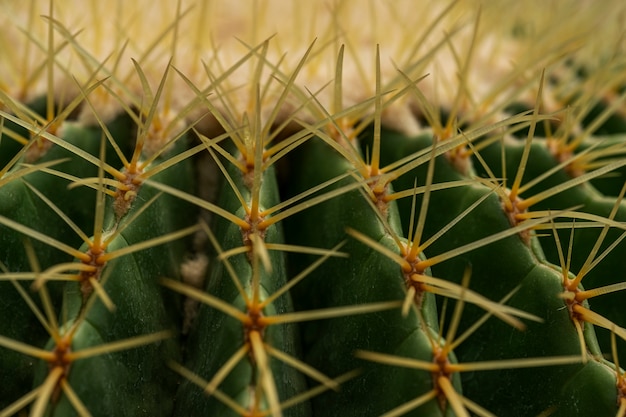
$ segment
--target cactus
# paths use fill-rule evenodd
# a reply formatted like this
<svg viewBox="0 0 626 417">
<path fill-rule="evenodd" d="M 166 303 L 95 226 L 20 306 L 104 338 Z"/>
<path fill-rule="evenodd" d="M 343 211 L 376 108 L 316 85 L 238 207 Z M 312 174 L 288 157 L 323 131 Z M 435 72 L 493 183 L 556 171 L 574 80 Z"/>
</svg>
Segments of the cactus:
<svg viewBox="0 0 626 417">
<path fill-rule="evenodd" d="M 621 18 L 626 10 L 616 0 L 597 5 L 566 0 L 522 3 L 469 1 L 427 6 L 408 1 L 268 2 L 119 2 L 105 10 L 100 2 L 33 1 L 28 4 L 1 2 L 4 58 L 0 67 L 0 400 L 0 416 L 297 416 L 626 416 L 626 321 L 622 308 L 626 219 L 624 66 Z"/>
</svg>

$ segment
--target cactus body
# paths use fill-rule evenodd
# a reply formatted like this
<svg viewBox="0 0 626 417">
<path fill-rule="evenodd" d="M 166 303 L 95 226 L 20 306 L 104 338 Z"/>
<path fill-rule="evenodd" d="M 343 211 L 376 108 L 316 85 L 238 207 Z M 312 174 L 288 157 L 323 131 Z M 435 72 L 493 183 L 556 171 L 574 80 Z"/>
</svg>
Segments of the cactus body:
<svg viewBox="0 0 626 417">
<path fill-rule="evenodd" d="M 564 0 L 550 2 L 562 15 L 560 24 L 506 2 L 456 2 L 424 8 L 407 0 L 384 6 L 373 0 L 368 18 L 362 6 L 347 0 L 322 8 L 320 2 L 254 3 L 248 17 L 219 2 L 157 4 L 119 5 L 115 19 L 105 19 L 96 2 L 81 16 L 74 2 L 57 0 L 25 7 L 3 1 L 1 48 L 16 45 L 24 56 L 7 55 L 0 67 L 0 317 L 0 417 L 171 416 L 317 417 L 328 416 L 626 416 L 626 319 L 623 313 L 625 212 L 625 78 L 619 2 L 607 2 L 605 10 Z"/>
</svg>

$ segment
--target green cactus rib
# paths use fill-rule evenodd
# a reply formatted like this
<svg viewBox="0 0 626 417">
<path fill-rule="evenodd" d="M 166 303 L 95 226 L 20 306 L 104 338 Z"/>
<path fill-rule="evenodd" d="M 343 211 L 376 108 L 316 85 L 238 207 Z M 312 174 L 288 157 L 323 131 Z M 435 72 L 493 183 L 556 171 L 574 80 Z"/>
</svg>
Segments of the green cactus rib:
<svg viewBox="0 0 626 417">
<path fill-rule="evenodd" d="M 213 264 L 205 291 L 236 309 L 239 314 L 235 317 L 204 303 L 197 314 L 200 323 L 212 323 L 212 326 L 198 326 L 190 336 L 185 366 L 194 373 L 209 380 L 235 358 L 234 366 L 215 387 L 220 390 L 220 398 L 207 395 L 190 381 L 183 383 L 178 391 L 176 415 L 208 414 L 235 415 L 243 409 L 277 411 L 279 404 L 271 401 L 290 398 L 305 391 L 304 377 L 301 373 L 271 354 L 275 349 L 290 357 L 300 357 L 295 325 L 288 323 L 276 326 L 262 324 L 265 316 L 270 324 L 273 317 L 293 312 L 292 302 L 288 293 L 275 298 L 268 305 L 269 298 L 288 283 L 284 252 L 273 250 L 267 251 L 267 259 L 261 259 L 260 252 L 265 245 L 284 244 L 282 228 L 276 224 L 265 228 L 257 224 L 263 220 L 260 214 L 280 201 L 273 167 L 264 170 L 258 178 L 254 172 L 254 185 L 246 182 L 245 173 L 230 163 L 227 173 L 233 183 L 223 182 L 217 204 L 240 219 L 239 225 L 218 215 L 214 233 L 222 238 L 216 256 L 234 249 L 244 249 L 244 253 L 236 254 Z M 289 409 L 289 415 L 310 416 L 309 404 L 303 403 Z M 233 400 L 240 407 L 234 411 L 231 405 L 220 401 L 223 395 Z M 258 355 L 266 356 L 267 365 L 260 364 Z M 243 198 L 244 207 L 236 194 Z M 261 336 L 256 342 L 252 339 Z"/>
<path fill-rule="evenodd" d="M 586 415 L 588 413 L 597 413 L 603 415 L 610 415 L 617 414 L 615 410 L 614 397 L 615 390 L 607 388 L 614 386 L 616 379 L 621 378 L 620 384 L 623 384 L 623 375 L 619 375 L 615 368 L 614 364 L 604 360 L 594 361 L 588 362 L 570 379 L 568 383 L 561 387 L 561 392 L 556 398 L 552 416 Z"/>
<path fill-rule="evenodd" d="M 168 360 L 174 360 L 180 356 L 179 348 L 173 337 L 173 321 L 164 307 L 157 279 L 141 266 L 142 261 L 131 255 L 113 261 L 104 269 L 105 279 L 102 286 L 107 295 L 115 304 L 115 310 L 111 312 L 100 299 L 88 306 L 84 306 L 84 293 L 79 284 L 66 286 L 61 316 L 76 317 L 62 325 L 71 336 L 69 349 L 74 356 L 66 369 L 65 381 L 92 415 L 149 416 L 162 416 L 171 415 L 172 403 L 170 393 L 177 384 L 166 364 Z M 46 416 L 79 416 L 79 409 L 64 390 L 56 401 L 51 401 Z M 37 386 L 50 376 L 51 365 L 41 362 L 35 374 L 33 385 Z M 109 252 L 126 248 L 128 244 L 121 235 L 108 245 Z M 127 340 L 141 344 L 124 346 L 123 350 L 115 351 L 111 344 Z M 60 351 L 58 341 L 50 340 L 47 349 Z M 99 355 L 85 355 L 86 350 L 104 348 Z M 136 338 L 142 335 L 145 340 Z"/>
<path fill-rule="evenodd" d="M 354 349 L 366 350 L 432 361 L 433 352 L 429 339 L 437 337 L 438 322 L 433 294 L 424 294 L 420 307 L 421 319 L 413 308 L 405 318 L 397 310 L 377 314 L 375 318 L 370 315 L 338 317 L 324 322 L 313 322 L 303 327 L 305 343 L 305 356 L 310 364 L 326 373 L 343 373 L 357 367 L 363 367 L 362 374 L 343 384 L 341 392 L 324 394 L 313 400 L 314 413 L 332 415 L 379 415 L 434 389 L 427 371 L 400 369 L 390 371 L 381 365 L 367 365 L 352 356 Z M 315 309 L 405 299 L 406 287 L 402 271 L 396 263 L 358 241 L 351 238 L 343 248 L 353 255 L 348 259 L 333 259 L 326 262 L 295 290 L 295 304 Z M 358 190 L 353 190 L 288 219 L 286 226 L 290 240 L 299 244 L 318 246 L 338 243 L 346 238 L 346 228 L 354 229 L 393 251 L 398 251 L 397 245 L 378 219 L 372 207 Z M 295 194 L 353 170 L 354 166 L 324 142 L 318 139 L 312 139 L 296 151 L 292 163 L 296 168 L 291 193 Z M 427 415 L 446 415 L 446 405 L 442 410 L 434 397 L 415 412 Z M 399 226 L 399 216 L 395 205 L 389 204 L 386 222 Z M 375 403 L 367 400 L 373 390 L 380 393 L 382 400 Z M 332 187 L 341 187 L 356 180 L 347 178 Z M 461 391 L 457 377 L 453 383 Z M 310 259 L 304 259 L 301 263 L 306 266 Z M 303 163 L 303 158 L 312 163 Z M 355 399 L 346 403 L 346 398 Z M 363 333 L 372 335 L 364 338 Z M 356 346 L 354 340 L 360 341 Z"/>
<path fill-rule="evenodd" d="M 620 243 L 624 237 L 624 230 L 612 228 L 603 232 L 602 228 L 580 228 L 574 230 L 562 229 L 558 231 L 563 247 L 569 244 L 572 239 L 570 270 L 583 277 L 583 282 L 588 289 L 606 287 L 623 281 L 613 271 L 624 270 L 624 259 L 619 255 L 625 245 Z M 561 169 L 526 190 L 521 196 L 531 199 L 551 189 L 557 190 L 554 195 L 548 195 L 549 198 L 534 203 L 531 207 L 538 210 L 553 210 L 557 207 L 571 207 L 580 206 L 579 211 L 623 222 L 626 218 L 626 204 L 618 197 L 624 184 L 614 181 L 613 197 L 600 194 L 591 183 L 586 182 L 567 189 L 559 188 L 576 180 L 565 169 Z M 545 140 L 534 138 L 528 157 L 534 162 L 527 168 L 522 184 L 526 183 L 546 172 L 550 172 L 560 165 L 548 148 Z M 497 175 L 500 156 L 505 151 L 507 172 L 503 174 L 510 178 L 515 174 L 511 168 L 519 164 L 523 146 L 514 142 L 507 142 L 504 149 L 497 143 L 482 150 L 481 154 Z M 626 326 L 622 305 L 623 294 L 619 292 L 602 294 L 602 302 L 589 301 L 594 305 L 592 309 L 620 327 Z M 555 264 L 559 263 L 557 244 L 548 241 L 542 245 L 548 259 Z M 582 175 L 593 176 L 605 170 L 612 172 L 626 164 L 625 160 L 621 159 Z M 601 332 L 599 336 L 603 351 L 610 351 L 610 332 Z M 621 357 L 626 353 L 626 344 L 620 343 L 617 348 Z M 618 243 L 604 258 L 599 258 L 609 246 Z M 602 259 L 589 270 L 590 261 Z"/>
<path fill-rule="evenodd" d="M 48 302 L 47 311 L 58 310 L 65 335 L 58 332 L 53 324 L 47 324 L 53 338 L 47 348 L 57 356 L 38 364 L 33 385 L 53 388 L 39 398 L 53 399 L 49 407 L 38 399 L 33 410 L 48 408 L 46 415 L 81 415 L 85 409 L 99 410 L 95 415 L 170 415 L 173 401 L 167 406 L 163 401 L 177 384 L 166 364 L 178 358 L 180 348 L 173 338 L 181 316 L 181 301 L 169 295 L 166 299 L 158 282 L 159 276 L 179 277 L 177 262 L 187 250 L 186 244 L 173 241 L 196 230 L 189 227 L 194 217 L 193 205 L 161 193 L 150 187 L 139 184 L 122 206 L 127 210 L 121 213 L 119 202 L 113 198 L 108 206 L 96 204 L 97 217 L 95 228 L 102 230 L 76 251 L 84 264 L 77 276 L 78 282 L 65 284 L 62 307 Z M 190 191 L 193 187 L 191 160 L 187 160 L 151 176 L 153 182 L 161 182 Z M 47 244 L 54 244 L 54 239 L 38 231 L 22 226 L 20 231 Z M 129 340 L 122 353 L 108 354 L 120 340 Z M 171 156 L 187 148 L 184 140 L 178 140 L 175 148 L 164 155 Z M 103 142 L 90 135 L 80 135 L 93 148 Z M 103 370 L 99 378 L 89 378 L 90 384 L 84 382 L 85 376 L 98 369 Z M 165 161 L 158 158 L 143 169 L 149 171 Z M 81 357 L 80 350 L 91 350 L 105 356 L 87 355 Z M 91 171 L 68 177 L 81 179 L 98 172 Z M 38 194 L 40 205 L 52 204 L 45 196 Z M 42 174 L 44 180 L 65 180 L 50 174 Z M 102 392 L 107 392 L 106 407 L 97 404 L 103 399 Z M 52 145 L 49 153 L 56 157 L 54 149 L 64 149 L 71 140 L 62 148 Z M 94 128 L 99 139 L 105 137 L 101 130 Z M 72 227 L 79 232 L 80 226 L 72 222 Z M 78 159 L 78 163 L 92 165 L 82 159 Z M 168 217 L 163 215 L 171 209 L 175 209 Z M 166 335 L 168 340 L 154 344 Z M 54 209 L 62 213 L 62 209 L 55 205 Z M 97 300 L 88 301 L 94 294 Z M 73 269 L 71 264 L 62 269 Z M 123 200 L 127 193 L 120 193 Z M 37 190 L 31 186 L 25 190 Z"/>
<path fill-rule="evenodd" d="M 62 240 L 69 245 L 80 245 L 80 240 L 46 203 L 43 198 L 51 198 L 58 203 L 57 208 L 64 212 L 70 210 L 73 220 L 84 225 L 87 218 L 86 214 L 90 209 L 87 205 L 73 204 L 72 201 L 93 201 L 93 190 L 67 190 L 67 180 L 41 171 L 45 169 L 57 169 L 79 178 L 97 175 L 97 167 L 82 159 L 73 160 L 74 153 L 57 146 L 36 160 L 26 161 L 24 153 L 9 172 L 5 173 L 5 180 L 0 187 L 0 215 L 15 222 L 25 225 L 53 239 Z M 1 335 L 36 345 L 40 345 L 47 336 L 14 286 L 19 285 L 4 281 L 0 283 L 2 288 L 0 304 L 6 317 L 14 317 L 16 320 L 3 320 Z M 0 260 L 6 271 L 26 273 L 34 268 L 23 249 L 26 237 L 12 228 L 4 225 L 0 227 Z M 20 392 L 32 384 L 32 361 L 22 355 L 15 356 L 14 352 L 6 352 L 2 360 L 6 360 L 3 370 L 13 364 L 16 370 L 14 374 L 2 372 L 3 384 L 12 394 L 2 395 L 0 401 L 0 406 L 6 406 Z M 66 123 L 63 127 L 68 136 L 67 142 L 95 156 L 99 152 L 99 129 L 86 129 Z M 55 249 L 47 249 L 45 243 L 31 240 L 39 268 L 45 269 L 65 260 L 69 262 L 72 256 Z M 60 288 L 56 284 L 52 294 L 54 306 L 60 305 Z M 34 169 L 19 165 L 20 162 L 34 164 Z M 36 149 L 38 145 L 36 137 L 31 142 L 31 147 Z M 12 175 L 15 179 L 10 181 Z"/>
</svg>

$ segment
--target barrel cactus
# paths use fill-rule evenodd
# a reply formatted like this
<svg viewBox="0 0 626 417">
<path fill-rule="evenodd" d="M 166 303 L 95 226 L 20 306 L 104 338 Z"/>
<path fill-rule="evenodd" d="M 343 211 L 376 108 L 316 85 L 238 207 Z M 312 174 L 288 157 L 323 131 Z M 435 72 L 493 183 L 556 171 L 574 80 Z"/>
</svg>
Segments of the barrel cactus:
<svg viewBox="0 0 626 417">
<path fill-rule="evenodd" d="M 0 130 L 0 416 L 251 416 L 626 416 L 626 321 L 624 309 L 626 230 L 626 105 L 623 19 L 626 9 L 618 1 L 453 1 L 444 3 L 403 1 L 131 2 L 1 1 Z"/>
</svg>

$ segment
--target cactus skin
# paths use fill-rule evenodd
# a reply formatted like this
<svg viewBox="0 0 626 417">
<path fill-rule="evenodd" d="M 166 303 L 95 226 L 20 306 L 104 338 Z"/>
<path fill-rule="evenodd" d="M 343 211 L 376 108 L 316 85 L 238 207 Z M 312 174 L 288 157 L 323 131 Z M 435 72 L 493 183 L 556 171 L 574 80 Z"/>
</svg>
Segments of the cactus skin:
<svg viewBox="0 0 626 417">
<path fill-rule="evenodd" d="M 402 317 L 397 310 L 377 314 L 375 319 L 369 315 L 335 318 L 327 321 L 303 326 L 305 342 L 304 354 L 308 362 L 324 372 L 339 374 L 364 365 L 356 358 L 350 358 L 355 348 L 431 361 L 432 354 L 428 332 L 437 338 L 438 326 L 435 297 L 426 292 L 419 308 L 421 317 L 413 309 L 407 317 Z M 340 258 L 328 260 L 294 291 L 296 304 L 312 309 L 390 301 L 401 299 L 405 291 L 404 277 L 398 265 L 352 238 L 343 248 L 353 255 L 347 259 Z M 432 389 L 425 371 L 404 369 L 390 370 L 378 365 L 364 367 L 363 375 L 343 384 L 342 395 L 331 392 L 313 400 L 314 413 L 340 416 L 352 413 L 370 415 L 378 415 L 400 405 L 413 395 L 425 393 Z M 314 207 L 301 215 L 289 219 L 286 226 L 291 241 L 317 246 L 328 244 L 335 245 L 345 238 L 345 228 L 351 228 L 367 235 L 391 250 L 398 251 L 391 235 L 385 230 L 370 206 L 357 189 Z M 313 138 L 294 153 L 294 166 L 298 167 L 293 174 L 293 189 L 289 192 L 295 194 L 347 172 L 353 166 L 318 138 Z M 398 229 L 400 223 L 399 214 L 394 204 L 390 204 L 387 215 L 389 224 Z M 445 415 L 434 399 L 420 409 L 430 415 Z M 375 403 L 367 400 L 372 390 L 389 392 L 385 399 Z M 338 188 L 356 180 L 349 178 L 332 185 Z M 371 332 L 379 337 L 362 339 L 360 335 Z M 295 268 L 303 268 L 307 261 L 296 263 Z M 318 223 L 327 225 L 320 234 Z M 355 402 L 346 402 L 344 397 L 355 398 Z M 357 347 L 352 341 L 361 339 Z M 458 378 L 454 383 L 459 386 Z"/>
<path fill-rule="evenodd" d="M 280 251 L 271 251 L 269 255 L 271 270 L 267 270 L 251 252 L 243 253 L 214 264 L 205 291 L 251 315 L 254 297 L 258 297 L 261 303 L 287 283 L 286 258 Z M 198 311 L 198 322 L 212 323 L 212 326 L 197 326 L 189 337 L 187 367 L 210 380 L 239 348 L 252 344 L 246 340 L 248 333 L 255 331 L 247 325 L 217 309 L 205 305 Z M 253 347 L 248 347 L 249 351 L 226 378 L 220 389 L 227 395 L 237 400 L 243 408 L 253 408 L 254 404 L 249 398 L 249 386 L 254 383 L 261 385 L 260 372 L 252 353 Z M 209 414 L 237 415 L 215 398 L 202 395 L 196 386 L 186 380 L 177 393 L 177 415 Z M 270 358 L 270 366 L 275 378 L 276 388 L 280 398 L 289 398 L 303 391 L 306 385 L 302 374 L 275 358 Z M 299 357 L 300 346 L 295 325 L 288 324 L 280 327 L 270 326 L 261 332 L 263 342 L 274 348 L 291 356 Z M 244 245 L 244 235 L 240 227 L 218 216 L 215 222 L 215 234 L 222 237 L 218 254 Z M 270 167 L 260 176 L 261 186 L 259 191 L 260 211 L 279 203 L 279 197 L 274 168 Z M 243 220 L 247 218 L 247 213 L 236 198 L 229 184 L 225 182 L 222 186 L 218 198 L 219 205 Z M 286 293 L 262 309 L 264 315 L 268 317 L 293 312 L 291 297 Z M 240 170 L 232 166 L 228 171 L 248 206 L 252 205 L 253 195 Z M 284 243 L 282 227 L 278 224 L 265 228 L 263 240 L 267 243 Z M 310 416 L 310 406 L 304 402 L 289 409 L 289 414 L 295 416 Z M 237 279 L 245 292 L 244 298 L 232 280 Z M 235 274 L 231 278 L 229 269 L 221 262 L 229 262 Z M 258 274 L 258 289 L 254 283 L 253 274 Z"/>
<path fill-rule="evenodd" d="M 609 52 L 588 64 L 584 52 L 573 51 L 559 25 L 554 32 L 536 15 L 537 38 L 499 5 L 486 5 L 479 16 L 472 6 L 453 4 L 428 15 L 434 32 L 438 24 L 451 24 L 440 43 L 397 61 L 393 82 L 381 68 L 383 47 L 376 50 L 374 82 L 361 79 L 362 91 L 348 83 L 350 30 L 319 49 L 310 44 L 294 68 L 274 48 L 281 40 L 247 39 L 233 63 L 220 54 L 199 73 L 199 65 L 183 63 L 179 50 L 193 44 L 183 29 L 189 16 L 197 16 L 197 42 L 212 10 L 201 1 L 197 12 L 181 2 L 168 14 L 163 32 L 127 45 L 141 52 L 128 60 L 117 44 L 114 65 L 89 48 L 50 1 L 41 34 L 22 26 L 39 62 L 23 71 L 37 73 L 45 89 L 26 77 L 14 88 L 0 78 L 0 416 L 626 416 L 626 375 L 619 364 L 626 360 L 626 321 L 623 308 L 624 271 L 624 60 Z M 544 116 L 543 103 L 533 101 L 536 81 L 511 82 L 523 78 L 515 69 L 503 77 L 498 62 L 492 62 L 494 86 L 487 99 L 472 91 L 471 61 L 484 59 L 456 43 L 458 32 L 478 48 L 489 48 L 480 19 L 512 26 L 490 29 L 522 51 L 515 57 L 533 73 L 545 55 L 559 64 L 547 79 L 543 99 L 550 114 L 555 102 L 573 106 L 569 118 L 557 113 Z M 451 50 L 458 95 L 453 99 L 417 81 L 431 59 L 442 71 L 435 84 L 446 84 L 449 61 L 435 61 Z M 331 86 L 318 92 L 313 60 L 335 45 Z M 526 61 L 523 47 L 545 37 L 549 53 L 537 46 L 537 63 Z M 358 10 L 348 2 L 336 8 L 348 29 Z M 456 16 L 474 16 L 473 35 L 456 25 Z M 371 62 L 364 60 L 350 76 L 367 72 Z M 14 5 L 0 4 L 9 16 L 20 15 Z M 559 191 L 535 202 L 534 196 L 556 187 Z M 0 75 L 21 73 L 0 63 Z M 152 55 L 172 56 L 165 66 Z M 0 44 L 12 44 L 12 28 Z M 207 269 L 189 260 L 208 259 Z"/>
</svg>

